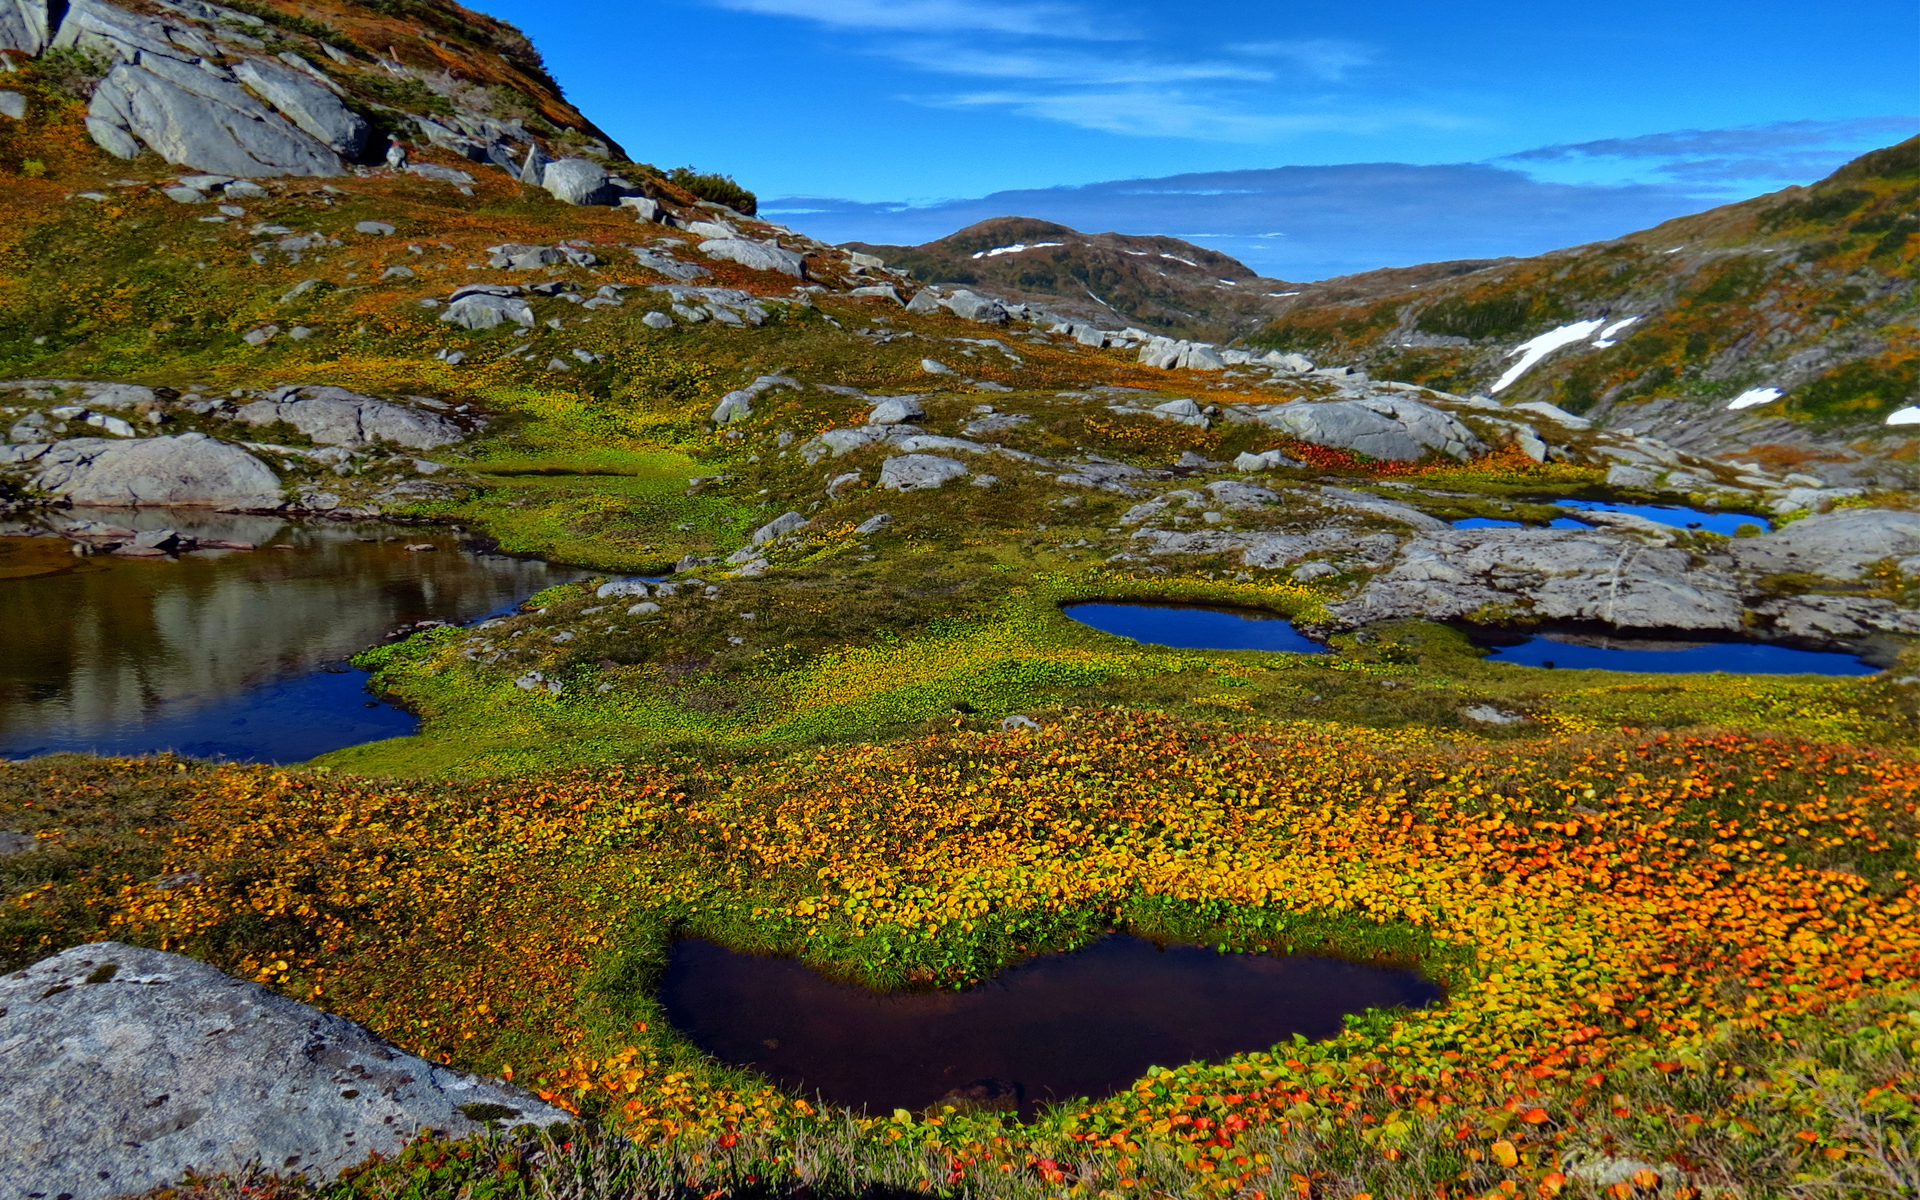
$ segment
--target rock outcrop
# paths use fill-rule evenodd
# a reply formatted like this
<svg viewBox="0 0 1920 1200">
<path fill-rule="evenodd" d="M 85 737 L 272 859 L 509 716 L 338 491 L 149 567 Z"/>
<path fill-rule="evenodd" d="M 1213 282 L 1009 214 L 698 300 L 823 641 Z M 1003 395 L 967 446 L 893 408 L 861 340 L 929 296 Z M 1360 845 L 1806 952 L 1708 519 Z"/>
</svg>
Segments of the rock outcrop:
<svg viewBox="0 0 1920 1200">
<path fill-rule="evenodd" d="M 384 443 L 416 450 L 428 450 L 459 441 L 465 433 L 457 423 L 441 415 L 383 401 L 333 386 L 279 388 L 263 399 L 239 407 L 233 415 L 236 420 L 255 427 L 285 422 L 318 444 L 360 449 Z"/>
<path fill-rule="evenodd" d="M 1731 572 L 1697 561 L 1686 551 L 1607 530 L 1475 529 L 1430 533 L 1409 541 L 1391 569 L 1371 579 L 1356 598 L 1328 608 L 1347 627 L 1400 618 L 1543 622 L 1590 622 L 1622 629 L 1736 632 L 1742 629 L 1741 590 Z"/>
<path fill-rule="evenodd" d="M 245 449 L 194 433 L 127 441 L 80 437 L 50 444 L 31 456 L 19 454 L 15 461 L 31 461 L 36 469 L 35 485 L 41 491 L 75 504 L 110 506 L 201 506 L 246 510 L 278 508 L 284 502 L 279 479 L 267 465 Z"/>
<path fill-rule="evenodd" d="M 1230 419 L 1252 420 L 1312 444 L 1353 451 L 1377 460 L 1414 461 L 1436 451 L 1461 460 L 1487 448 L 1471 429 L 1446 412 L 1421 402 L 1402 398 L 1367 397 L 1362 399 L 1327 401 L 1297 401 L 1280 405 L 1248 409 L 1230 414 Z"/>
<path fill-rule="evenodd" d="M 1875 509 L 1844 509 L 1800 519 L 1769 535 L 1737 539 L 1729 544 L 1729 552 L 1743 569 L 1759 574 L 1806 573 L 1837 580 L 1856 580 L 1868 564 L 1887 558 L 1899 560 L 1920 555 L 1920 513 Z"/>
<path fill-rule="evenodd" d="M 775 246 L 736 237 L 703 240 L 699 246 L 701 252 L 711 258 L 732 262 L 755 270 L 774 271 L 806 279 L 805 259 L 801 254 Z"/>
<path fill-rule="evenodd" d="M 0 0 L 0 49 L 18 50 L 30 55 L 38 55 L 47 48 L 53 33 L 49 3 L 45 0 Z"/>
<path fill-rule="evenodd" d="M 322 1183 L 376 1154 L 391 1157 L 422 1130 L 469 1136 L 489 1126 L 564 1124 L 570 1116 L 509 1085 L 415 1058 L 357 1025 L 180 955 L 106 942 L 67 950 L 0 980 L 0 1194 L 98 1200 L 177 1184 L 184 1174 L 238 1173 L 253 1165 Z"/>
</svg>

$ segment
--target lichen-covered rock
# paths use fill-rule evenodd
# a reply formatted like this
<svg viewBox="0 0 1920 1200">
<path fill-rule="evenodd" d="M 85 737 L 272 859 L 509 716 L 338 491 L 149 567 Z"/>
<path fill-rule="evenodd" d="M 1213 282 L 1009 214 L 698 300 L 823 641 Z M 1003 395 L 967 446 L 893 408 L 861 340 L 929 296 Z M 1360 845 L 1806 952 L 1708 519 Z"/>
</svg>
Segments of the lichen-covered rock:
<svg viewBox="0 0 1920 1200">
<path fill-rule="evenodd" d="M 36 56 L 46 49 L 52 35 L 52 27 L 49 0 L 0 0 L 0 49 L 12 49 Z"/>
<path fill-rule="evenodd" d="M 1450 415 L 1428 405 L 1408 399 L 1371 397 L 1362 399 L 1334 401 L 1301 401 L 1253 410 L 1254 417 L 1262 424 L 1316 445 L 1353 451 L 1377 460 L 1416 461 L 1432 451 L 1463 459 L 1486 448 L 1483 442 L 1469 428 Z"/>
<path fill-rule="evenodd" d="M 558 200 L 573 205 L 611 205 L 619 198 L 619 190 L 611 183 L 609 174 L 604 167 L 588 159 L 568 158 L 547 164 L 541 176 L 541 185 Z"/>
<path fill-rule="evenodd" d="M 966 476 L 969 471 L 965 464 L 955 459 L 925 454 L 909 454 L 886 459 L 882 466 L 880 481 L 882 487 L 892 490 L 923 490 L 937 488 L 952 480 Z"/>
<path fill-rule="evenodd" d="M 1866 565 L 1884 558 L 1902 559 L 1920 553 L 1920 513 L 1877 509 L 1845 509 L 1796 520 L 1775 533 L 1733 540 L 1728 550 L 1743 569 L 1760 574 L 1803 572 L 1837 580 L 1857 579 Z"/>
<path fill-rule="evenodd" d="M 346 172 L 340 154 L 247 93 L 224 68 L 207 69 L 166 53 L 140 48 L 131 51 L 131 60 L 116 65 L 96 88 L 88 110 L 88 127 L 105 149 L 122 156 L 131 142 L 142 143 L 170 162 L 230 176 L 332 176 Z M 61 28 L 63 40 L 76 18 L 71 12 Z M 119 48 L 125 43 L 102 37 L 102 41 Z"/>
<path fill-rule="evenodd" d="M 364 148 L 370 129 L 366 120 L 345 106 L 337 96 L 313 77 L 278 63 L 255 59 L 244 59 L 232 68 L 236 77 L 264 97 L 299 128 L 340 154 L 349 158 L 357 157 Z"/>
<path fill-rule="evenodd" d="M 1591 622 L 1619 628 L 1738 632 L 1742 627 L 1742 605 L 1736 581 L 1729 572 L 1698 562 L 1686 551 L 1607 530 L 1531 529 L 1450 530 L 1426 534 L 1409 541 L 1390 570 L 1373 578 L 1357 598 L 1328 608 L 1345 627 L 1401 618 Z"/>
<path fill-rule="evenodd" d="M 472 292 L 456 297 L 439 316 L 438 320 L 471 330 L 481 331 L 494 328 L 509 320 L 529 329 L 535 322 L 534 312 L 528 302 L 517 296 L 505 296 L 479 292 Z"/>
<path fill-rule="evenodd" d="M 376 1154 L 390 1158 L 424 1129 L 463 1137 L 495 1124 L 545 1126 L 569 1122 L 570 1116 L 507 1084 L 414 1058 L 348 1020 L 305 1005 L 181 955 L 105 942 L 68 950 L 0 980 L 0 1194 L 98 1200 L 177 1184 L 184 1174 L 238 1173 L 253 1165 L 323 1183 Z"/>
<path fill-rule="evenodd" d="M 128 441 L 81 437 L 51 444 L 37 457 L 35 485 L 42 491 L 76 504 L 111 506 L 202 506 L 248 510 L 277 508 L 283 503 L 280 481 L 270 468 L 247 450 L 195 433 Z"/>
<path fill-rule="evenodd" d="M 427 450 L 459 441 L 465 433 L 457 423 L 441 415 L 376 399 L 334 386 L 280 388 L 265 398 L 239 407 L 233 417 L 244 424 L 258 427 L 284 421 L 318 444 L 360 449 L 383 443 L 419 450 Z"/>
<path fill-rule="evenodd" d="M 698 246 L 701 252 L 711 258 L 735 263 L 753 270 L 773 271 L 804 279 L 806 275 L 804 256 L 794 251 L 741 238 L 729 237 L 702 241 Z"/>
</svg>

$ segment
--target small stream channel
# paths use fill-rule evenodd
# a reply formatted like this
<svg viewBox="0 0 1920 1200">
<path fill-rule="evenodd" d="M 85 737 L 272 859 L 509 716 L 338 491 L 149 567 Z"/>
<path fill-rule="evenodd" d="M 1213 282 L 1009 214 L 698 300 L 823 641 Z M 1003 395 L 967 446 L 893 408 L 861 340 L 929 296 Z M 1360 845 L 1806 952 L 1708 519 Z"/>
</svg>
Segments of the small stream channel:
<svg viewBox="0 0 1920 1200">
<path fill-rule="evenodd" d="M 174 558 L 76 557 L 62 538 L 0 536 L 0 756 L 15 758 L 55 751 L 138 754 L 169 750 L 198 757 L 278 763 L 301 761 L 342 747 L 414 732 L 416 718 L 367 694 L 366 676 L 345 661 L 399 627 L 429 619 L 460 623 L 510 608 L 539 589 L 578 575 L 540 562 L 471 552 L 446 530 L 373 523 L 302 522 L 200 510 L 122 509 L 56 514 L 61 521 L 86 517 L 133 530 L 172 529 L 202 539 L 254 543 L 258 549 L 197 551 Z M 431 544 L 432 551 L 407 551 L 408 545 Z"/>
<path fill-rule="evenodd" d="M 1014 1109 L 1029 1117 L 1050 1101 L 1111 1094 L 1156 1065 L 1169 1067 L 1270 1048 L 1299 1034 L 1318 1040 L 1340 1032 L 1344 1017 L 1370 1008 L 1421 1007 L 1441 999 L 1441 989 L 1413 971 L 1310 956 L 1222 953 L 1205 946 L 1159 944 L 1116 932 L 1076 952 L 1041 955 L 1009 968 L 964 991 L 875 992 L 822 974 L 795 959 L 750 955 L 692 938 L 675 943 L 659 994 L 671 1024 L 697 1046 L 723 1061 L 758 1071 L 784 1086 L 875 1114 L 947 1104 Z"/>
</svg>

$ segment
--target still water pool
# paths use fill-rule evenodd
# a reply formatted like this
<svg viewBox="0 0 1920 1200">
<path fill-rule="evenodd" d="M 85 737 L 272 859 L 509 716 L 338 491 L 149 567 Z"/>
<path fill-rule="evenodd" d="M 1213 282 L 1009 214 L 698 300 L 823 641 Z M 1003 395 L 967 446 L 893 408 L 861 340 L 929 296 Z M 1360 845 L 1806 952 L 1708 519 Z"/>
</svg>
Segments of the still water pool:
<svg viewBox="0 0 1920 1200">
<path fill-rule="evenodd" d="M 1133 604 L 1097 602 L 1068 605 L 1063 610 L 1068 617 L 1102 631 L 1149 644 L 1186 649 L 1246 650 L 1324 653 L 1327 647 L 1296 632 L 1288 620 L 1268 614 L 1236 609 L 1164 604 Z"/>
<path fill-rule="evenodd" d="M 76 558 L 58 537 L 0 537 L 0 756 L 17 758 L 56 750 L 138 755 L 162 750 L 242 761 L 295 762 L 350 745 L 414 732 L 415 718 L 368 695 L 365 676 L 344 661 L 398 627 L 431 618 L 458 623 L 512 606 L 533 592 L 576 575 L 543 563 L 468 552 L 447 532 L 378 524 L 298 523 L 270 517 L 150 509 L 108 510 L 84 515 L 134 530 L 171 528 L 202 539 L 255 543 L 254 551 L 198 551 L 173 559 Z M 431 543 L 432 552 L 407 552 L 408 544 Z"/>
<path fill-rule="evenodd" d="M 1852 676 L 1874 674 L 1880 669 L 1854 655 L 1838 652 L 1809 651 L 1771 643 L 1747 642 L 1697 642 L 1548 633 L 1504 644 L 1505 639 L 1476 639 L 1494 644 L 1487 660 L 1524 666 L 1666 673 L 1805 674 Z"/>
<path fill-rule="evenodd" d="M 1771 522 L 1765 517 L 1750 514 L 1667 505 L 1637 505 L 1598 501 L 1562 499 L 1554 502 L 1556 507 L 1576 510 L 1630 514 L 1656 523 L 1683 529 L 1707 531 L 1732 536 L 1743 526 L 1754 526 L 1764 532 L 1771 529 Z M 1452 526 L 1458 529 L 1499 528 L 1522 528 L 1524 523 L 1514 520 L 1475 517 L 1453 521 Z M 1587 529 L 1593 526 L 1570 516 L 1552 519 L 1545 527 L 1565 529 Z"/>
<path fill-rule="evenodd" d="M 1138 1078 L 1151 1065 L 1172 1066 L 1269 1048 L 1298 1034 L 1319 1040 L 1341 1031 L 1343 1016 L 1373 1008 L 1424 1006 L 1440 998 L 1441 990 L 1414 972 L 1316 957 L 1218 953 L 1207 946 L 1159 946 L 1136 936 L 1112 934 L 1079 951 L 1031 958 L 963 992 L 876 992 L 825 976 L 795 960 L 738 953 L 699 939 L 674 945 L 659 994 L 671 1024 L 707 1053 L 838 1105 L 880 1113 L 964 1101 L 1032 1113 L 1052 1101 L 1109 1094 Z"/>
</svg>

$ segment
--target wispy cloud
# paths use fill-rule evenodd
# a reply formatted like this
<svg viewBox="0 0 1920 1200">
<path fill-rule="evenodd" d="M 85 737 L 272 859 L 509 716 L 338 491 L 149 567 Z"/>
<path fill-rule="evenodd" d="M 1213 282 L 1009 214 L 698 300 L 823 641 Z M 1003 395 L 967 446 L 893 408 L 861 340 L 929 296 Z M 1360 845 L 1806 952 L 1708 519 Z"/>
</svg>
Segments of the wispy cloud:
<svg viewBox="0 0 1920 1200">
<path fill-rule="evenodd" d="M 1220 60 L 1170 61 L 1137 54 L 1096 54 L 1078 50 L 977 48 L 949 42 L 928 41 L 889 47 L 889 56 L 931 72 L 988 78 L 1018 79 L 1032 82 L 1103 86 L 1131 84 L 1161 84 L 1211 80 L 1265 82 L 1275 78 L 1271 69 Z"/>
<path fill-rule="evenodd" d="M 1904 138 L 1920 131 L 1920 118 L 1909 116 L 1886 116 L 1837 120 L 1795 120 L 1724 129 L 1694 129 L 1542 147 L 1507 156 L 1510 161 L 1536 161 L 1585 157 L 1690 159 L 1800 148 L 1877 137 Z"/>
<path fill-rule="evenodd" d="M 1372 47 L 1329 38 L 1273 39 L 1209 45 L 1145 34 L 1124 11 L 1065 0 L 1013 3 L 1003 0 L 707 0 L 714 5 L 744 12 L 806 21 L 849 33 L 842 45 L 935 77 L 1000 81 L 1002 86 L 967 92 L 920 87 L 905 99 L 939 108 L 996 108 L 1027 117 L 1123 136 L 1266 144 L 1314 133 L 1374 133 L 1398 126 L 1436 124 L 1425 116 L 1387 112 L 1344 87 L 1347 79 L 1376 58 Z"/>
<path fill-rule="evenodd" d="M 1087 40 L 1123 40 L 1136 35 L 1118 21 L 1096 17 L 1078 6 L 1048 3 L 995 3 L 990 0 L 713 0 L 718 6 L 739 11 L 803 19 L 842 29 L 931 33 L 981 32 Z"/>
<path fill-rule="evenodd" d="M 923 98 L 922 102 L 945 107 L 999 107 L 1024 115 L 1119 135 L 1259 144 L 1310 133 L 1372 134 L 1394 126 L 1452 127 L 1453 120 L 1443 115 L 1400 111 L 1262 111 L 1206 93 L 1158 87 L 1050 92 L 1009 90 L 967 93 Z"/>
<path fill-rule="evenodd" d="M 1266 41 L 1240 44 L 1227 47 L 1232 52 L 1249 57 L 1278 61 L 1317 79 L 1331 82 L 1342 80 L 1352 71 L 1373 62 L 1374 55 L 1371 49 L 1356 43 L 1334 39 L 1310 39 L 1295 41 Z"/>
<path fill-rule="evenodd" d="M 1723 129 L 1692 129 L 1547 146 L 1515 153 L 1497 161 L 1513 163 L 1541 175 L 1676 180 L 1691 185 L 1749 191 L 1786 182 L 1803 182 L 1823 176 L 1865 150 L 1920 133 L 1920 116 L 1877 116 L 1838 120 L 1794 120 Z"/>
</svg>

